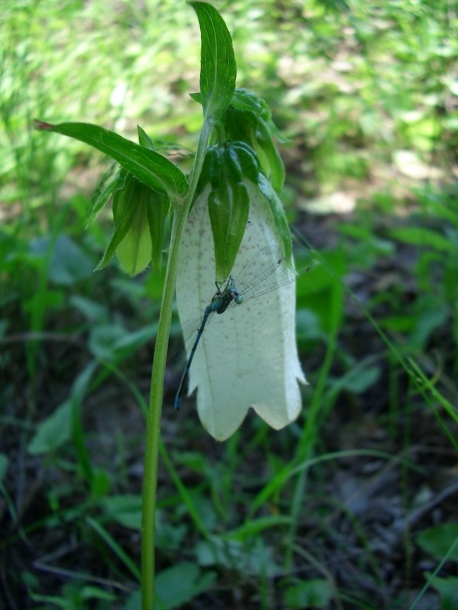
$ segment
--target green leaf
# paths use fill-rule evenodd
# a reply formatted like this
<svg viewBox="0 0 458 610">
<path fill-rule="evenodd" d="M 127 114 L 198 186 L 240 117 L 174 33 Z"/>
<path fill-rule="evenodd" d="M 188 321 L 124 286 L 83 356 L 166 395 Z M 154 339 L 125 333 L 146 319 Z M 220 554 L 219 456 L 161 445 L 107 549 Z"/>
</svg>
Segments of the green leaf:
<svg viewBox="0 0 458 610">
<path fill-rule="evenodd" d="M 139 144 L 144 147 L 154 151 L 155 149 L 154 143 L 153 141 L 140 126 L 137 126 L 137 130 L 138 134 Z"/>
<path fill-rule="evenodd" d="M 156 601 L 155 606 L 156 610 L 172 610 L 176 608 L 181 608 L 197 596 L 211 588 L 216 578 L 216 573 L 212 572 L 203 572 L 196 566 L 189 562 L 181 562 L 158 573 L 155 580 L 156 590 Z M 122 610 L 140 610 L 141 606 L 141 591 L 137 590 L 128 597 Z"/>
<path fill-rule="evenodd" d="M 211 587 L 216 578 L 215 572 L 203 572 L 194 563 L 186 562 L 182 562 L 159 573 L 156 578 L 156 589 L 158 598 L 162 601 L 167 609 L 180 608 L 195 597 Z"/>
<path fill-rule="evenodd" d="M 95 270 L 100 270 L 107 266 L 113 257 L 121 243 L 126 236 L 130 229 L 134 220 L 137 210 L 139 202 L 139 194 L 136 187 L 140 184 L 132 175 L 127 175 L 125 181 L 124 187 L 116 192 L 114 196 L 113 203 L 114 230 L 109 243 L 101 260 Z"/>
<path fill-rule="evenodd" d="M 108 309 L 106 305 L 103 305 L 93 300 L 77 295 L 72 295 L 69 300 L 70 305 L 78 311 L 92 324 L 102 323 L 108 321 Z"/>
<path fill-rule="evenodd" d="M 440 606 L 441 610 L 456 610 L 458 607 L 458 577 L 454 576 L 448 576 L 445 578 L 436 577 L 431 581 L 431 586 L 435 588 L 439 592 L 441 600 Z"/>
<path fill-rule="evenodd" d="M 323 579 L 311 579 L 290 587 L 285 592 L 286 607 L 292 610 L 299 610 L 311 608 L 322 608 L 328 605 L 333 596 L 334 591 L 331 583 Z"/>
<path fill-rule="evenodd" d="M 141 530 L 142 495 L 127 494 L 122 495 L 117 495 L 104 498 L 100 501 L 106 513 L 111 519 L 128 528 L 139 530 Z"/>
<path fill-rule="evenodd" d="M 120 561 L 125 565 L 139 582 L 141 579 L 140 571 L 135 563 L 112 536 L 99 521 L 87 516 L 86 521 L 99 535 L 115 554 Z"/>
<path fill-rule="evenodd" d="M 77 139 L 90 145 L 111 157 L 141 182 L 156 190 L 167 193 L 172 200 L 184 196 L 187 190 L 187 181 L 185 175 L 170 161 L 158 153 L 124 138 L 116 133 L 95 125 L 84 123 L 64 123 L 56 125 L 36 121 L 35 126 L 40 130 L 58 133 Z"/>
<path fill-rule="evenodd" d="M 439 559 L 441 559 L 447 554 L 458 537 L 458 524 L 454 523 L 450 523 L 446 524 L 442 524 L 425 530 L 418 535 L 416 539 L 417 544 L 425 551 L 430 554 Z M 458 546 L 453 551 L 449 556 L 448 559 L 458 562 Z"/>
<path fill-rule="evenodd" d="M 79 281 L 89 278 L 92 274 L 93 267 L 94 263 L 76 243 L 69 237 L 65 235 L 60 235 L 56 241 L 53 253 L 48 268 L 48 279 L 55 284 L 63 286 L 70 286 Z"/>
<path fill-rule="evenodd" d="M 80 423 L 77 421 L 79 413 L 79 406 L 85 395 L 96 367 L 96 363 L 89 363 L 78 376 L 73 385 L 70 397 L 63 403 L 48 417 L 39 425 L 36 433 L 28 445 L 28 452 L 33 455 L 37 455 L 54 452 L 59 447 L 70 440 L 72 433 L 78 457 L 84 468 L 89 472 L 92 468 L 87 463 L 87 453 L 84 446 L 84 437 L 80 428 Z"/>
<path fill-rule="evenodd" d="M 436 295 L 431 294 L 420 296 L 409 313 L 414 320 L 411 336 L 409 338 L 409 345 L 416 350 L 421 351 L 425 349 L 427 342 L 435 330 L 439 328 L 446 323 L 449 315 L 449 309 L 442 299 L 442 295 Z"/>
<path fill-rule="evenodd" d="M 39 455 L 53 452 L 59 447 L 68 441 L 71 436 L 71 400 L 69 399 L 63 403 L 47 418 L 39 425 L 36 433 L 31 440 L 28 446 L 28 452 L 32 455 Z"/>
<path fill-rule="evenodd" d="M 455 246 L 452 241 L 433 230 L 422 227 L 405 227 L 407 228 L 393 229 L 389 231 L 389 235 L 393 238 L 405 243 L 415 245 L 422 247 L 430 247 L 443 252 L 448 252 L 455 249 Z"/>
<path fill-rule="evenodd" d="M 381 370 L 379 366 L 374 366 L 370 367 L 362 368 L 358 367 L 348 373 L 343 381 L 339 380 L 335 383 L 341 391 L 342 389 L 355 394 L 359 394 L 364 392 L 372 386 L 380 378 Z"/>
<path fill-rule="evenodd" d="M 204 117 L 216 120 L 220 119 L 228 107 L 234 95 L 236 76 L 236 65 L 231 36 L 224 21 L 215 8 L 209 4 L 201 2 L 190 2 L 191 5 L 196 12 L 199 22 L 201 33 L 201 61 L 200 84 Z"/>
<path fill-rule="evenodd" d="M 89 340 L 89 347 L 92 354 L 100 360 L 111 362 L 120 362 L 124 360 L 137 350 L 152 340 L 157 334 L 157 321 L 129 333 L 120 323 L 100 324 L 93 326 Z"/>
<path fill-rule="evenodd" d="M 281 570 L 276 564 L 272 557 L 272 553 L 270 549 L 265 547 L 260 538 L 252 538 L 243 542 L 235 540 L 227 540 L 217 536 L 211 536 L 207 540 L 197 543 L 195 550 L 197 562 L 202 566 L 207 566 L 220 565 L 228 569 L 236 571 L 245 575 L 254 575 L 273 576 L 279 574 Z"/>
<path fill-rule="evenodd" d="M 243 541 L 250 537 L 254 537 L 264 530 L 270 528 L 279 528 L 282 526 L 287 526 L 292 524 L 292 517 L 283 515 L 268 515 L 270 516 L 261 517 L 248 520 L 241 526 L 223 535 L 222 538 L 229 540 Z"/>
</svg>

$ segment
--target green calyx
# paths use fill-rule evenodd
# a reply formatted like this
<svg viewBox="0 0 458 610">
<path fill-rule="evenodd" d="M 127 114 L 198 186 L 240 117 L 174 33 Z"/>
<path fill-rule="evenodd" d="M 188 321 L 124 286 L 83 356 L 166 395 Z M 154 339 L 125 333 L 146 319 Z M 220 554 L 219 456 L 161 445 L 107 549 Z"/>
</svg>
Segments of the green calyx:
<svg viewBox="0 0 458 610">
<path fill-rule="evenodd" d="M 105 204 L 112 198 L 114 228 L 110 241 L 102 258 L 96 270 L 100 270 L 107 266 L 116 252 L 121 268 L 128 274 L 134 276 L 140 273 L 151 263 L 155 269 L 160 269 L 162 262 L 162 254 L 165 230 L 165 221 L 170 208 L 170 201 L 168 195 L 163 191 L 156 190 L 138 180 L 134 175 L 124 168 L 120 168 L 113 181 L 109 184 L 98 197 L 94 204 L 89 224 L 96 218 Z M 138 127 L 139 145 L 154 152 L 154 143 L 142 128 Z"/>
<path fill-rule="evenodd" d="M 132 276 L 136 275 L 142 271 L 151 263 L 159 270 L 161 264 L 163 243 L 164 239 L 164 223 L 169 207 L 169 200 L 165 194 L 156 192 L 140 182 L 133 176 L 124 170 L 120 170 L 117 179 L 117 185 L 113 197 L 113 214 L 114 228 L 112 236 L 102 259 L 95 270 L 99 270 L 105 267 L 116 253 L 121 267 L 125 272 Z"/>
<path fill-rule="evenodd" d="M 247 89 L 236 89 L 222 120 L 225 128 L 227 138 L 233 141 L 245 142 L 254 150 L 257 156 L 262 170 L 271 183 L 276 192 L 280 194 L 284 184 L 285 172 L 283 163 L 274 142 L 274 138 L 282 143 L 287 141 L 280 136 L 277 128 L 273 122 L 270 109 L 266 102 Z M 202 103 L 202 94 L 195 93 L 190 96 L 197 102 Z"/>
</svg>

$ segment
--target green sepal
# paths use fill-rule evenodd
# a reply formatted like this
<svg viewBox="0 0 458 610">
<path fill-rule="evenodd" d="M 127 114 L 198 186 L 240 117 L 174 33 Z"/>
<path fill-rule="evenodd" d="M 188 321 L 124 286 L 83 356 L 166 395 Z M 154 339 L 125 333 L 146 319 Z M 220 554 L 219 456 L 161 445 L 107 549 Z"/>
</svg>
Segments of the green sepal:
<svg viewBox="0 0 458 610">
<path fill-rule="evenodd" d="M 244 233 L 248 219 L 249 211 L 249 196 L 246 187 L 243 183 L 243 174 L 233 152 L 230 142 L 224 149 L 218 151 L 219 159 L 219 175 L 214 171 L 211 177 L 212 188 L 208 200 L 208 206 L 215 249 L 216 277 L 222 280 L 228 277 L 234 264 Z M 218 167 L 215 161 L 214 170 Z"/>
<path fill-rule="evenodd" d="M 152 244 L 148 219 L 148 205 L 150 204 L 151 192 L 147 192 L 146 187 L 134 179 L 136 183 L 132 184 L 132 197 L 137 198 L 137 203 L 134 207 L 132 199 L 125 204 L 132 209 L 130 216 L 130 226 L 116 249 L 116 253 L 120 266 L 124 272 L 131 276 L 135 276 L 141 272 L 150 264 L 152 257 Z M 120 203 L 118 200 L 118 208 L 120 208 Z M 118 210 L 122 214 L 124 210 Z"/>
<path fill-rule="evenodd" d="M 229 154 L 238 167 L 243 176 L 247 178 L 251 181 L 256 184 L 259 172 L 262 171 L 258 157 L 252 147 L 243 141 L 236 140 L 231 142 L 230 142 L 227 148 Z"/>
<path fill-rule="evenodd" d="M 243 110 L 235 108 L 232 104 L 226 114 L 226 129 L 229 137 L 235 139 L 243 141 L 250 145 L 255 151 L 259 159 L 260 164 L 265 174 L 271 181 L 275 190 L 280 193 L 283 187 L 285 175 L 284 166 L 281 158 L 274 144 L 268 123 L 262 118 L 266 113 L 256 113 L 250 110 Z"/>
<path fill-rule="evenodd" d="M 291 235 L 282 204 L 273 186 L 263 173 L 256 152 L 244 141 L 237 140 L 227 142 L 225 147 L 213 146 L 207 150 L 195 197 L 199 197 L 210 183 L 210 193 L 208 197 L 208 206 L 215 249 L 216 271 L 218 280 L 227 278 L 233 266 L 247 224 L 249 212 L 249 193 L 243 181 L 248 180 L 264 197 L 271 211 L 287 260 L 292 263 Z"/>
<path fill-rule="evenodd" d="M 150 228 L 148 220 L 148 208 L 151 204 L 152 193 L 151 189 L 132 177 L 124 189 L 116 194 L 113 200 L 113 220 L 116 227 L 122 227 L 117 236 L 118 240 L 123 235 L 116 248 L 116 255 L 122 270 L 129 275 L 134 276 L 144 270 L 151 261 L 152 253 L 152 246 Z"/>
<path fill-rule="evenodd" d="M 228 149 L 236 160 L 244 177 L 249 180 L 257 186 L 266 199 L 270 207 L 279 236 L 283 246 L 285 256 L 288 262 L 292 262 L 292 255 L 291 236 L 288 224 L 281 201 L 278 195 L 270 181 L 266 177 L 261 170 L 260 163 L 255 151 L 247 144 L 241 141 L 234 141 Z"/>
<path fill-rule="evenodd" d="M 257 186 L 266 199 L 270 207 L 271 212 L 273 216 L 276 229 L 280 238 L 283 248 L 286 260 L 291 266 L 293 263 L 291 235 L 288 223 L 282 203 L 269 180 L 260 172 L 257 179 Z"/>
<path fill-rule="evenodd" d="M 271 131 L 267 123 L 259 117 L 257 117 L 257 121 L 255 137 L 256 143 L 256 150 L 259 154 L 258 149 L 262 152 L 266 159 L 268 166 L 268 170 L 266 173 L 270 180 L 275 191 L 279 194 L 282 190 L 285 178 L 285 171 L 283 162 L 273 141 Z"/>
<path fill-rule="evenodd" d="M 108 182 L 116 165 L 118 164 L 112 164 L 111 168 L 103 178 L 102 185 L 107 185 L 103 188 L 99 189 L 93 202 L 91 213 L 86 225 L 86 229 L 94 223 L 103 208 L 113 196 L 113 195 L 118 189 L 123 187 L 126 177 L 125 173 L 121 178 L 119 167 L 117 172 L 113 179 Z"/>
<path fill-rule="evenodd" d="M 132 277 L 145 269 L 152 260 L 155 267 L 159 268 L 161 264 L 164 235 L 164 224 L 170 203 L 165 194 L 155 192 L 122 168 L 119 173 L 119 181 L 123 186 L 115 191 L 113 198 L 113 212 L 114 230 L 104 255 L 96 270 L 103 269 L 111 260 L 116 252 L 121 268 Z"/>
<path fill-rule="evenodd" d="M 114 229 L 109 243 L 101 260 L 95 270 L 101 270 L 111 261 L 117 249 L 129 230 L 136 212 L 138 202 L 138 198 L 131 187 L 135 186 L 134 177 L 122 168 L 119 173 L 120 179 L 124 182 L 124 186 L 116 191 L 113 198 L 113 209 Z"/>
<path fill-rule="evenodd" d="M 147 218 L 150 232 L 152 247 L 152 256 L 151 260 L 153 268 L 159 270 L 162 266 L 162 259 L 165 234 L 165 223 L 170 207 L 170 201 L 166 195 L 156 192 L 153 197 L 148 198 L 146 203 L 147 213 Z M 151 150 L 155 150 L 156 147 L 153 141 L 140 126 L 137 126 L 139 144 Z"/>
<path fill-rule="evenodd" d="M 162 266 L 162 258 L 165 233 L 165 223 L 169 211 L 171 207 L 170 202 L 166 195 L 158 193 L 153 193 L 147 202 L 147 216 L 152 246 L 151 260 L 153 269 L 160 270 Z"/>
<path fill-rule="evenodd" d="M 217 120 L 221 118 L 229 105 L 234 95 L 236 78 L 236 65 L 231 36 L 224 21 L 215 8 L 206 2 L 190 2 L 197 15 L 201 32 L 201 64 L 200 79 L 201 101 L 206 119 Z"/>
</svg>

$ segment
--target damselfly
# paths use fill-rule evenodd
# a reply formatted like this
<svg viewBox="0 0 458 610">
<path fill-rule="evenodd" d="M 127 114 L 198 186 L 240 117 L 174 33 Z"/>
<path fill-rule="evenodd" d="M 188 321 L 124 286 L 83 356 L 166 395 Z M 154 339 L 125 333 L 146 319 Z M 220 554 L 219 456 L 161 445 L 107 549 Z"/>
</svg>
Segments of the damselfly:
<svg viewBox="0 0 458 610">
<path fill-rule="evenodd" d="M 297 277 L 310 270 L 312 263 L 310 256 L 306 255 L 305 262 L 301 256 L 301 266 L 297 269 L 288 264 L 279 246 L 274 245 L 261 248 L 248 262 L 242 269 L 235 280 L 231 275 L 228 280 L 223 282 L 216 282 L 217 289 L 198 324 L 188 323 L 182 326 L 185 342 L 187 333 L 185 329 L 191 327 L 191 336 L 196 333 L 175 399 L 175 409 L 180 409 L 185 385 L 196 350 L 205 328 L 213 314 L 221 314 L 232 308 L 237 307 L 280 288 L 295 281 Z"/>
</svg>

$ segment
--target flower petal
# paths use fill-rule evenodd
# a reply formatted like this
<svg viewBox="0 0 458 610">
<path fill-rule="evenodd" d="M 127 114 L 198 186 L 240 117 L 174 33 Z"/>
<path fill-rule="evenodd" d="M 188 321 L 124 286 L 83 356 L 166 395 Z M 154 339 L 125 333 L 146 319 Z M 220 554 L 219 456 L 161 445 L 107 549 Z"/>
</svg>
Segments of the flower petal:
<svg viewBox="0 0 458 610">
<path fill-rule="evenodd" d="M 301 399 L 298 382 L 306 383 L 298 358 L 295 336 L 295 282 L 239 306 L 232 307 L 221 315 L 214 314 L 211 323 L 205 328 L 191 367 L 189 393 L 198 388 L 197 400 L 198 412 L 203 425 L 216 440 L 225 440 L 239 427 L 251 406 L 272 428 L 279 429 L 296 419 L 301 409 Z M 196 201 L 190 213 L 182 244 L 177 281 L 177 300 L 180 319 L 184 322 L 203 313 L 215 292 L 215 266 L 212 235 L 207 207 L 208 186 Z M 250 217 L 232 274 L 237 285 L 237 274 L 262 247 L 279 244 L 272 214 L 263 196 L 254 184 L 245 181 L 250 197 Z"/>
</svg>

